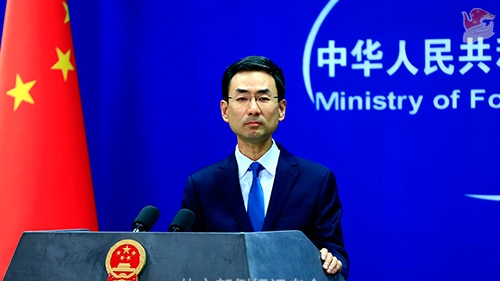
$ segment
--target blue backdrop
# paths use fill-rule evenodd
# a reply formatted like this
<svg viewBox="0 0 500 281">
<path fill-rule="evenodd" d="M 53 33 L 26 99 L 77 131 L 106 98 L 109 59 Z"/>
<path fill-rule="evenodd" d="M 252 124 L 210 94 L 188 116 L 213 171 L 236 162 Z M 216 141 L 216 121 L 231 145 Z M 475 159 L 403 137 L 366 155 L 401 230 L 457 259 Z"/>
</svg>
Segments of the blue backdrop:
<svg viewBox="0 0 500 281">
<path fill-rule="evenodd" d="M 282 1 L 134 1 L 88 0 L 69 3 L 100 229 L 104 231 L 129 231 L 133 220 L 143 206 L 151 204 L 159 207 L 162 215 L 152 231 L 165 231 L 179 208 L 185 182 L 189 174 L 228 155 L 235 147 L 236 139 L 221 117 L 219 108 L 221 76 L 226 66 L 247 55 L 267 55 L 283 68 L 287 81 L 287 115 L 274 137 L 294 154 L 325 164 L 336 173 L 344 210 L 343 224 L 346 246 L 352 262 L 350 280 L 398 281 L 403 280 L 498 280 L 500 276 L 499 170 L 500 140 L 500 37 L 494 24 L 499 21 L 500 3 L 496 0 L 348 1 Z M 469 45 L 464 38 L 473 38 Z"/>
</svg>

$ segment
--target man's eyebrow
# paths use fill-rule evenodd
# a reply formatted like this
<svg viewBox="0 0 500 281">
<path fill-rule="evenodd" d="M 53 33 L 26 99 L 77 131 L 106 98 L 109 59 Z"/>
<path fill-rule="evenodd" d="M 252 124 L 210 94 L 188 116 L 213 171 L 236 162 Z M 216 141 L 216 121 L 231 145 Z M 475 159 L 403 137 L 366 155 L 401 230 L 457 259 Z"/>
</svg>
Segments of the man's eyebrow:
<svg viewBox="0 0 500 281">
<path fill-rule="evenodd" d="M 240 93 L 246 93 L 250 92 L 246 89 L 237 88 L 236 87 L 235 92 Z M 271 91 L 270 89 L 266 88 L 262 89 L 261 89 L 256 92 L 258 93 L 270 93 Z"/>
<path fill-rule="evenodd" d="M 248 90 L 239 88 L 237 88 L 236 87 L 235 92 L 240 93 L 248 93 Z"/>
</svg>

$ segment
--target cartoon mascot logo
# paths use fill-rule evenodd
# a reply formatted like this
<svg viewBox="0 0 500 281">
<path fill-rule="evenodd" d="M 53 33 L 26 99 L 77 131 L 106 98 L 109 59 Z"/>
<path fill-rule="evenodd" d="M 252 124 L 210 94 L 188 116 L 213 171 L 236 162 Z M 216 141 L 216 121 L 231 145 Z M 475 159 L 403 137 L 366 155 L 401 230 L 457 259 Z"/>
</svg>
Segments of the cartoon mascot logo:
<svg viewBox="0 0 500 281">
<path fill-rule="evenodd" d="M 463 23 L 465 30 L 463 37 L 463 42 L 468 44 L 468 39 L 473 41 L 469 42 L 471 43 L 477 42 L 479 37 L 485 39 L 492 37 L 495 33 L 493 32 L 494 22 L 492 21 L 496 16 L 480 8 L 473 8 L 468 15 L 465 11 L 462 12 L 463 18 Z"/>
</svg>

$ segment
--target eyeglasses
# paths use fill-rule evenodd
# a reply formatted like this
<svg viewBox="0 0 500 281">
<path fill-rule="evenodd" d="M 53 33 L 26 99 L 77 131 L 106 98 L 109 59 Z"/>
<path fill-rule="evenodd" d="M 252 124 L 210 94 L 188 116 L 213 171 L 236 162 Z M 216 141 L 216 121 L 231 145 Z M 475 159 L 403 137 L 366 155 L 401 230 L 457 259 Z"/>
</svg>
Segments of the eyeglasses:
<svg viewBox="0 0 500 281">
<path fill-rule="evenodd" d="M 249 94 L 245 94 L 241 93 L 243 94 L 236 94 L 232 96 L 229 96 L 228 99 L 230 99 L 234 100 L 235 104 L 241 106 L 247 106 L 253 98 L 259 105 L 266 105 L 271 103 L 271 102 L 274 98 L 278 98 L 278 96 L 273 96 L 269 94 L 264 93 L 262 94 L 258 94 L 254 96 Z"/>
</svg>

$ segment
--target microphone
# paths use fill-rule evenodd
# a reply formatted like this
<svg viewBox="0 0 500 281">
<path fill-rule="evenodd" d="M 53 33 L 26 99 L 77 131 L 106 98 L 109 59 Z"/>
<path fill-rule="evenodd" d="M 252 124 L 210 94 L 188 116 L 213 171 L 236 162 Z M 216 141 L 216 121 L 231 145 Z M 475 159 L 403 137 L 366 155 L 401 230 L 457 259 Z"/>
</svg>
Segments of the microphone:
<svg viewBox="0 0 500 281">
<path fill-rule="evenodd" d="M 184 232 L 190 229 L 190 228 L 194 222 L 195 218 L 195 213 L 188 209 L 181 209 L 176 215 L 173 220 L 170 226 L 169 227 L 169 232 Z"/>
<path fill-rule="evenodd" d="M 132 225 L 133 230 L 131 231 L 134 232 L 144 232 L 149 231 L 154 224 L 158 218 L 160 214 L 159 209 L 153 206 L 149 205 L 149 206 L 144 207 L 140 212 L 134 221 Z"/>
</svg>

